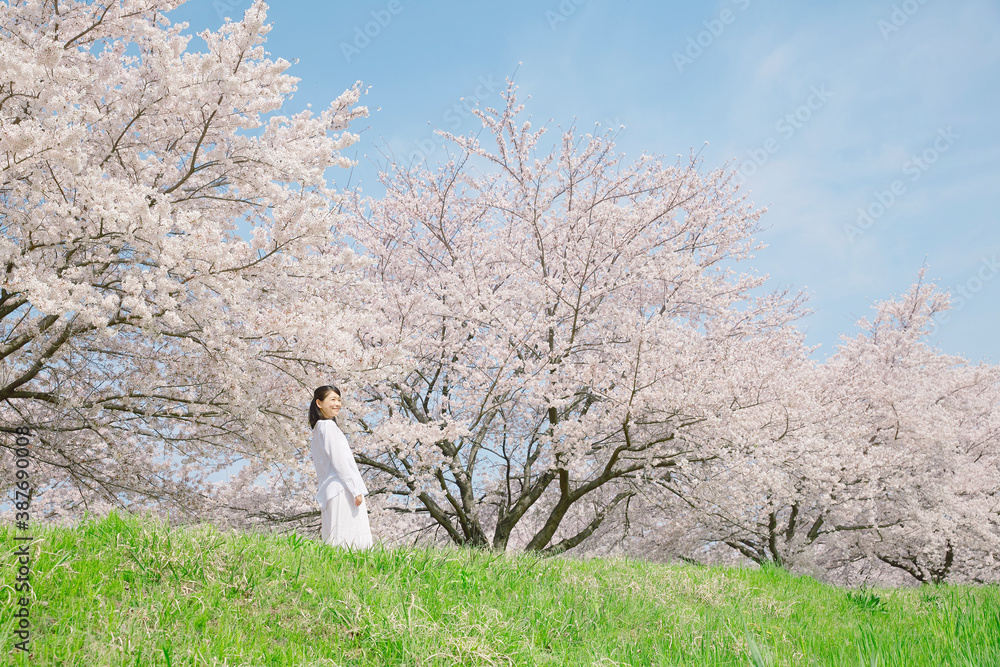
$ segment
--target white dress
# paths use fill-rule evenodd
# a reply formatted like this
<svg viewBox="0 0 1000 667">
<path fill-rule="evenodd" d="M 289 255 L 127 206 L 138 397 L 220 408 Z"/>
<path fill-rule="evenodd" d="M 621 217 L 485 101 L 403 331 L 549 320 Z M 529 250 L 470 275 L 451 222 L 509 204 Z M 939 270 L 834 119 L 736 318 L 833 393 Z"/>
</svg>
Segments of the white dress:
<svg viewBox="0 0 1000 667">
<path fill-rule="evenodd" d="M 355 505 L 355 496 L 368 494 L 368 490 L 358 468 L 345 436 L 333 420 L 321 419 L 316 424 L 313 430 L 311 449 L 313 461 L 316 469 L 318 488 L 316 499 L 321 508 L 321 538 L 324 543 L 334 546 L 363 549 L 373 546 L 366 503 L 364 498 L 360 506 Z"/>
</svg>

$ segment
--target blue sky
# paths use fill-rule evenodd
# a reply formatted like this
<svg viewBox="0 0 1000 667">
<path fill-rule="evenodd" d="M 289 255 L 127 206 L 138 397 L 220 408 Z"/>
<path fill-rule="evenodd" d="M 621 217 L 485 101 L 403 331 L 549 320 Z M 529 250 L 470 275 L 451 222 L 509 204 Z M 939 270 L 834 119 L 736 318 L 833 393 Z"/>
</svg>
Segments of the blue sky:
<svg viewBox="0 0 1000 667">
<path fill-rule="evenodd" d="M 807 289 L 813 313 L 799 323 L 820 360 L 833 351 L 840 334 L 854 334 L 856 318 L 871 315 L 870 303 L 906 291 L 926 262 L 928 278 L 961 297 L 947 322 L 940 323 L 932 339 L 943 351 L 977 361 L 1000 362 L 1000 219 L 995 201 L 1000 187 L 1000 6 L 996 0 L 849 0 L 836 3 L 742 0 L 703 3 L 627 0 L 513 0 L 502 3 L 402 0 L 331 1 L 289 0 L 269 6 L 268 52 L 297 62 L 288 72 L 302 79 L 285 113 L 324 106 L 359 79 L 372 89 L 363 99 L 372 115 L 354 128 L 362 138 L 347 154 L 360 160 L 352 179 L 374 195 L 376 166 L 382 150 L 405 160 L 419 150 L 433 162 L 445 156 L 432 128 L 468 133 L 479 127 L 460 99 L 497 106 L 505 77 L 512 74 L 534 123 L 625 126 L 617 138 L 618 150 L 633 158 L 644 152 L 672 157 L 700 150 L 706 171 L 733 160 L 743 162 L 741 177 L 757 206 L 768 205 L 758 240 L 768 244 L 748 265 L 778 286 Z M 189 22 L 191 31 L 220 27 L 224 16 L 240 19 L 251 0 L 191 0 L 169 15 L 172 20 Z M 199 51 L 204 45 L 196 38 L 188 48 Z"/>
</svg>

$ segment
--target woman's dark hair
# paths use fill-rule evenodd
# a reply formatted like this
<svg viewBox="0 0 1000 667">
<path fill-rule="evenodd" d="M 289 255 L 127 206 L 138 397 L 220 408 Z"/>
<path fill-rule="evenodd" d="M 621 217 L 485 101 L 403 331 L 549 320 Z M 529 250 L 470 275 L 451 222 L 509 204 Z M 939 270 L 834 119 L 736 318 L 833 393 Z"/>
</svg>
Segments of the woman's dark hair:
<svg viewBox="0 0 1000 667">
<path fill-rule="evenodd" d="M 314 428 L 317 422 L 323 418 L 320 413 L 316 401 L 322 401 L 326 399 L 332 391 L 341 397 L 341 392 L 335 385 L 325 385 L 318 388 L 314 392 L 313 399 L 311 402 L 309 410 L 309 420 L 310 428 Z M 331 419 L 337 424 L 335 416 Z"/>
</svg>

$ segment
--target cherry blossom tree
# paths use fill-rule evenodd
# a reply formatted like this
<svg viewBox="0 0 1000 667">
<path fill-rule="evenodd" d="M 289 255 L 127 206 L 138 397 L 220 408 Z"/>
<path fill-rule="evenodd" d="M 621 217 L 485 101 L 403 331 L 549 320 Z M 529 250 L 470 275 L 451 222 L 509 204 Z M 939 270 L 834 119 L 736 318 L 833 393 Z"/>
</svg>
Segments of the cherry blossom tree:
<svg viewBox="0 0 1000 667">
<path fill-rule="evenodd" d="M 361 261 L 334 233 L 339 198 L 324 176 L 324 169 L 350 165 L 340 152 L 358 138 L 345 128 L 366 113 L 358 84 L 318 113 L 277 114 L 296 87 L 287 62 L 264 53 L 266 4 L 255 1 L 241 21 L 200 33 L 207 45 L 205 52 L 187 52 L 186 24 L 171 25 L 163 14 L 181 3 L 176 0 L 117 0 L 110 2 L 15 0 L 0 5 L 0 313 L 0 428 L 8 433 L 27 425 L 34 433 L 35 490 L 49 517 L 116 505 L 198 514 L 207 504 L 205 477 L 240 460 L 247 464 L 230 490 L 230 501 L 258 476 L 284 465 L 286 478 L 310 463 L 302 460 L 304 408 L 314 386 L 387 363 L 376 345 L 361 346 L 360 340 L 377 334 L 362 305 L 378 287 L 362 280 Z M 9 488 L 12 465 L 4 465 L 0 477 Z M 238 234 L 238 224 L 250 230 L 248 242 Z"/>
<path fill-rule="evenodd" d="M 885 498 L 886 487 L 878 482 L 863 440 L 855 435 L 857 423 L 847 408 L 859 394 L 844 397 L 840 378 L 830 378 L 830 366 L 810 360 L 808 347 L 791 343 L 781 350 L 760 356 L 737 401 L 746 408 L 739 411 L 730 434 L 720 444 L 721 455 L 711 468 L 691 483 L 682 499 L 695 513 L 705 540 L 733 548 L 752 562 L 803 568 L 813 567 L 832 536 L 849 531 L 869 530 L 879 525 L 859 518 L 864 508 Z"/>
<path fill-rule="evenodd" d="M 787 335 L 790 324 L 801 315 L 802 296 L 779 292 L 755 295 L 766 278 L 736 272 L 731 265 L 752 256 L 759 215 L 723 168 L 702 174 L 696 155 L 672 165 L 646 155 L 628 165 L 615 151 L 612 133 L 580 135 L 571 127 L 547 151 L 541 145 L 545 128 L 533 129 L 508 82 L 504 109 L 476 109 L 484 138 L 440 133 L 453 147 L 454 157 L 435 171 L 395 164 L 382 176 L 386 197 L 374 200 L 353 192 L 343 229 L 374 260 L 364 275 L 385 285 L 385 303 L 377 310 L 385 328 L 395 330 L 412 371 L 362 388 L 368 410 L 355 440 L 358 460 L 377 473 L 394 500 L 388 509 L 416 513 L 453 543 L 500 549 L 520 548 L 554 554 L 579 546 L 653 479 L 685 472 L 720 456 L 719 444 L 742 406 L 733 405 L 734 383 Z"/>
<path fill-rule="evenodd" d="M 865 519 L 879 528 L 851 536 L 853 550 L 905 572 L 921 583 L 939 583 L 949 578 L 980 581 L 997 580 L 1000 546 L 1000 367 L 984 363 L 974 364 L 963 358 L 942 353 L 927 342 L 936 314 L 948 308 L 948 295 L 923 282 L 923 269 L 917 282 L 901 297 L 876 303 L 874 320 L 861 319 L 859 335 L 847 339 L 829 361 L 832 385 L 840 389 L 840 403 L 854 428 L 851 436 L 862 446 L 862 455 L 871 460 L 869 481 L 885 491 L 878 502 L 867 498 Z"/>
<path fill-rule="evenodd" d="M 723 454 L 671 504 L 655 493 L 643 506 L 663 531 L 627 541 L 627 548 L 653 553 L 676 548 L 671 514 L 688 509 L 685 530 L 701 542 L 729 546 L 754 563 L 770 562 L 830 578 L 858 561 L 879 561 L 904 571 L 920 582 L 940 582 L 950 575 L 981 581 L 995 577 L 1000 535 L 997 518 L 1000 373 L 996 367 L 942 354 L 925 343 L 935 314 L 947 308 L 947 296 L 926 283 L 923 272 L 905 295 L 875 304 L 876 318 L 857 322 L 862 332 L 852 338 L 845 336 L 839 349 L 824 363 L 809 361 L 805 347 L 791 345 L 785 355 L 761 355 L 752 388 L 753 408 L 741 412 Z M 690 538 L 685 545 L 690 555 L 695 546 Z"/>
</svg>

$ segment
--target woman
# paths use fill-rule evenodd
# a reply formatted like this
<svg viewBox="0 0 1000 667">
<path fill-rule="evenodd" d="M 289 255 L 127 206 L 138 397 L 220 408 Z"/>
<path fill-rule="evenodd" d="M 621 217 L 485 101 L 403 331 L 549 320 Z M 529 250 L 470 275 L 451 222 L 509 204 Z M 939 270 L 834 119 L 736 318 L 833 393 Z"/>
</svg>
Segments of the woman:
<svg viewBox="0 0 1000 667">
<path fill-rule="evenodd" d="M 322 523 L 321 536 L 324 543 L 334 546 L 365 548 L 372 546 L 372 540 L 367 509 L 363 496 L 369 494 L 345 437 L 336 420 L 341 407 L 340 390 L 331 384 L 316 388 L 309 412 L 309 423 L 313 431 L 311 447 L 312 457 L 317 473 L 318 488 L 316 499 L 321 508 Z"/>
</svg>

